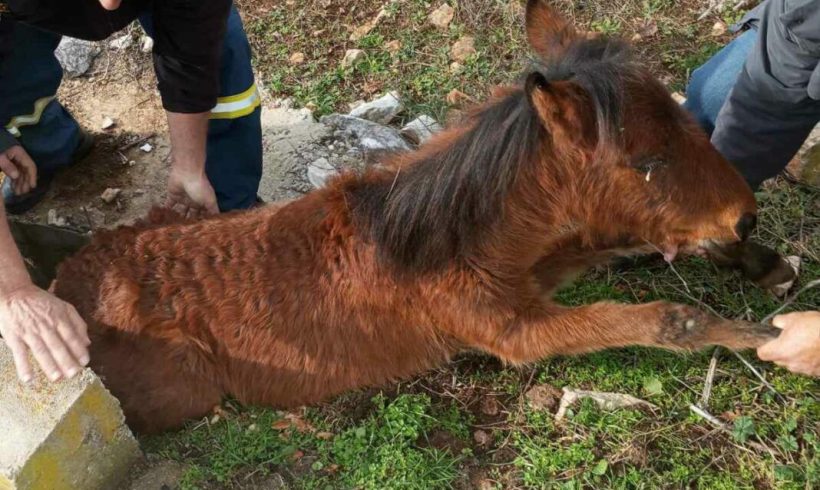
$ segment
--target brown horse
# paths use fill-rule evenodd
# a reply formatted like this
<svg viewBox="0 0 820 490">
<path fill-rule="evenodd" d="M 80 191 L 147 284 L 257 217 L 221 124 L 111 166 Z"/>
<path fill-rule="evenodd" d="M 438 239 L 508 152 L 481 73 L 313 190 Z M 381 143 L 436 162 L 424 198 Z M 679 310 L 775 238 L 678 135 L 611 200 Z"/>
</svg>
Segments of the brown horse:
<svg viewBox="0 0 820 490">
<path fill-rule="evenodd" d="M 191 223 L 156 210 L 146 223 L 99 234 L 89 246 L 61 266 L 55 292 L 75 305 L 90 325 L 92 366 L 121 401 L 129 424 L 141 431 L 165 430 L 207 413 L 228 394 L 243 402 L 284 408 L 319 402 L 342 392 L 409 377 L 446 362 L 454 355 L 469 349 L 487 352 L 509 363 L 529 363 L 555 354 L 573 354 L 629 345 L 695 350 L 714 343 L 733 349 L 754 348 L 777 334 L 773 328 L 714 317 L 690 306 L 660 302 L 638 305 L 599 303 L 571 309 L 550 301 L 556 287 L 583 269 L 618 256 L 663 251 L 667 256 L 734 244 L 746 238 L 755 220 L 755 200 L 744 181 L 654 78 L 631 58 L 626 45 L 616 40 L 583 38 L 541 1 L 529 1 L 526 14 L 528 39 L 538 57 L 524 84 L 499 91 L 458 128 L 447 131 L 416 152 L 398 155 L 381 167 L 339 177 L 327 187 L 288 203 Z"/>
</svg>

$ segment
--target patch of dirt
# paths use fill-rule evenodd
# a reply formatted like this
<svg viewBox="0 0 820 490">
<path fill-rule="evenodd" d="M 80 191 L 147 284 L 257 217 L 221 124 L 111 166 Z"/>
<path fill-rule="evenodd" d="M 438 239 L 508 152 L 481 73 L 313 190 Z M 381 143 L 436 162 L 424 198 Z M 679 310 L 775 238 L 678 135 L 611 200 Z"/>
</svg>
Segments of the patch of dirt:
<svg viewBox="0 0 820 490">
<path fill-rule="evenodd" d="M 86 158 L 58 175 L 44 201 L 23 216 L 24 220 L 46 223 L 49 210 L 53 209 L 73 227 L 85 230 L 128 223 L 145 215 L 152 204 L 162 199 L 167 175 L 169 149 L 166 123 L 149 58 L 138 50 L 122 53 L 106 49 L 95 61 L 89 76 L 65 80 L 58 92 L 58 99 L 74 116 L 83 128 L 95 137 L 95 147 Z M 105 203 L 100 196 L 109 188 L 123 189 L 112 203 Z M 113 118 L 114 126 L 106 130 L 101 129 L 105 118 Z M 138 148 L 143 142 L 152 145 L 152 151 L 146 153 Z"/>
</svg>

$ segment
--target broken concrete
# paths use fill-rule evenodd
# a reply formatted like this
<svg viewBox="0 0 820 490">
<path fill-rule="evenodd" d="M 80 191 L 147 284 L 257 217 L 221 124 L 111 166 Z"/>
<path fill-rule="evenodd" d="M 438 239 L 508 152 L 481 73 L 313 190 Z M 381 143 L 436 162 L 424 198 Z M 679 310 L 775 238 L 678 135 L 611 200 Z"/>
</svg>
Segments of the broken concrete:
<svg viewBox="0 0 820 490">
<path fill-rule="evenodd" d="M 117 488 L 117 484 L 128 475 L 129 468 L 142 457 L 138 444 L 125 424 L 119 403 L 106 389 L 90 369 L 86 369 L 72 379 L 51 384 L 40 372 L 33 385 L 24 385 L 18 382 L 11 352 L 0 339 L 0 414 L 0 490 L 75 489 L 91 490 Z"/>
</svg>

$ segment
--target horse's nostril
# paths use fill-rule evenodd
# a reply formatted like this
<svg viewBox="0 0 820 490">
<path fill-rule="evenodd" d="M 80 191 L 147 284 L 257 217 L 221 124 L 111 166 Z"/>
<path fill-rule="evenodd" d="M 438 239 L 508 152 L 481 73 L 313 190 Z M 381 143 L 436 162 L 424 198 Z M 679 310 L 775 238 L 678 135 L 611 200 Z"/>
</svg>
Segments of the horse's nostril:
<svg viewBox="0 0 820 490">
<path fill-rule="evenodd" d="M 754 229 L 757 223 L 757 218 L 755 214 L 749 213 L 745 213 L 738 221 L 735 227 L 735 231 L 740 240 L 745 241 L 749 236 Z"/>
</svg>

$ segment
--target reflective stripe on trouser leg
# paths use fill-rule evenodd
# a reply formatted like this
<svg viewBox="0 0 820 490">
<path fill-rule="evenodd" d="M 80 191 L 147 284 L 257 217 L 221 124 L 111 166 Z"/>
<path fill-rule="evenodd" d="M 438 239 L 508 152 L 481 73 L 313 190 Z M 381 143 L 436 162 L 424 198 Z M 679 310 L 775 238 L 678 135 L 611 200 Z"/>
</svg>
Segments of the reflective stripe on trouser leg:
<svg viewBox="0 0 820 490">
<path fill-rule="evenodd" d="M 54 98 L 62 78 L 62 69 L 53 53 L 59 43 L 61 36 L 4 18 L 3 22 L 11 22 L 13 49 L 0 62 L 0 127 L 16 136 L 42 172 L 49 172 L 71 163 L 71 157 L 79 142 L 79 126 L 73 118 Z"/>
<path fill-rule="evenodd" d="M 255 203 L 262 172 L 262 150 L 259 100 L 251 67 L 251 51 L 237 9 L 232 5 L 222 50 L 220 73 L 220 95 L 209 122 L 207 146 L 206 173 L 216 193 L 220 211 L 248 208 Z M 144 15 L 139 19 L 150 36 L 152 30 L 149 16 Z"/>
<path fill-rule="evenodd" d="M 211 110 L 210 119 L 236 119 L 247 115 L 253 112 L 256 108 L 260 106 L 261 100 L 255 83 L 249 88 L 240 94 L 217 98 L 217 105 Z"/>
</svg>

